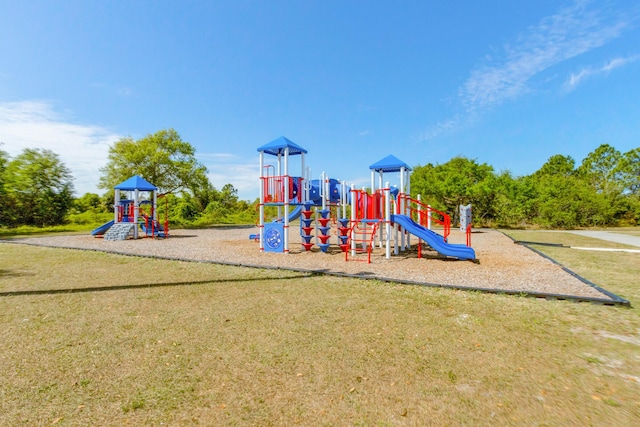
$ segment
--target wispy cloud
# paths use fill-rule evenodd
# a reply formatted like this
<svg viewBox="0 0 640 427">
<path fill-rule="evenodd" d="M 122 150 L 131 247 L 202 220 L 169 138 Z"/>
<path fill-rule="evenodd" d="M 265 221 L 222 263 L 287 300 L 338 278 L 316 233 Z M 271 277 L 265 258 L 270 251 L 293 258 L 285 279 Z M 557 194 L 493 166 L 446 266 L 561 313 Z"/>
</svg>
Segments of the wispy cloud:
<svg viewBox="0 0 640 427">
<path fill-rule="evenodd" d="M 571 74 L 565 82 L 563 87 L 566 92 L 570 92 L 585 81 L 595 76 L 606 74 L 617 68 L 619 68 L 636 61 L 640 59 L 640 55 L 634 55 L 622 58 L 616 58 L 599 67 L 586 67 L 581 69 L 577 72 Z"/>
<path fill-rule="evenodd" d="M 75 193 L 79 196 L 88 192 L 103 193 L 97 187 L 100 176 L 99 169 L 106 164 L 109 147 L 123 136 L 97 125 L 74 124 L 63 114 L 56 110 L 53 103 L 46 101 L 24 101 L 22 102 L 0 103 L 0 149 L 5 150 L 12 158 L 18 155 L 25 149 L 48 149 L 59 155 L 61 160 L 71 171 L 74 178 Z M 229 182 L 238 190 L 240 197 L 252 200 L 257 197 L 259 169 L 257 154 L 254 163 L 229 153 L 197 153 L 197 157 L 207 167 L 209 180 L 216 188 L 220 189 Z"/>
<path fill-rule="evenodd" d="M 439 122 L 431 126 L 420 134 L 419 138 L 421 141 L 425 141 L 430 140 L 442 135 L 448 135 L 465 126 L 466 119 L 459 115 L 456 115 L 455 117 Z"/>
<path fill-rule="evenodd" d="M 259 166 L 257 153 L 253 162 L 247 161 L 247 159 L 228 153 L 198 153 L 196 157 L 208 168 L 208 177 L 213 186 L 219 190 L 226 184 L 231 184 L 238 192 L 240 198 L 252 201 L 258 197 L 259 185 Z"/>
<path fill-rule="evenodd" d="M 470 120 L 465 118 L 515 99 L 531 91 L 529 83 L 534 76 L 562 62 L 602 46 L 621 35 L 637 18 L 637 12 L 625 13 L 597 7 L 590 0 L 576 0 L 573 5 L 560 9 L 556 14 L 543 18 L 536 24 L 528 28 L 510 43 L 503 46 L 497 54 L 487 58 L 484 62 L 472 70 L 469 77 L 457 91 L 458 102 L 464 114 L 437 124 L 424 132 L 426 140 L 465 127 Z"/>
<path fill-rule="evenodd" d="M 132 95 L 133 95 L 133 91 L 131 88 L 125 87 L 121 87 L 116 89 L 116 93 L 120 96 L 124 97 L 128 97 Z"/>
<path fill-rule="evenodd" d="M 513 45 L 506 45 L 502 56 L 491 63 L 482 65 L 472 71 L 469 78 L 459 90 L 459 95 L 465 108 L 472 111 L 486 107 L 494 106 L 529 92 L 528 81 L 535 75 L 559 63 L 599 47 L 620 36 L 623 30 L 629 27 L 631 18 L 620 15 L 609 16 L 604 10 L 590 9 L 590 1 L 577 1 L 574 5 L 562 9 L 556 14 L 545 18 L 518 37 Z"/>
<path fill-rule="evenodd" d="M 88 192 L 98 193 L 97 185 L 99 180 L 99 173 L 98 169 L 106 163 L 109 146 L 121 137 L 105 128 L 97 125 L 84 125 L 71 123 L 60 113 L 56 111 L 50 102 L 42 101 L 25 101 L 21 102 L 0 103 L 0 141 L 3 149 L 13 157 L 19 154 L 26 148 L 48 149 L 59 155 L 61 160 L 71 171 L 75 179 L 74 184 L 77 196 Z"/>
</svg>

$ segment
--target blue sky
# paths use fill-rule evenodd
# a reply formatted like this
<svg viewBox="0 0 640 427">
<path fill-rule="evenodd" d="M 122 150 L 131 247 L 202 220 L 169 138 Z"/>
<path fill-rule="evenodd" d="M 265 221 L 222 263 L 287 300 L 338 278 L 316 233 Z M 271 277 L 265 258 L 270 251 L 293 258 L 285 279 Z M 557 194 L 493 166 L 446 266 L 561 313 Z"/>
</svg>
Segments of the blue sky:
<svg viewBox="0 0 640 427">
<path fill-rule="evenodd" d="M 392 153 L 411 166 L 444 163 L 458 154 L 493 166 L 496 171 L 510 170 L 515 176 L 532 174 L 553 154 L 571 155 L 577 162 L 605 142 L 624 152 L 640 145 L 640 5 L 632 1 L 528 0 L 509 2 L 496 0 L 444 2 L 410 1 L 284 0 L 150 1 L 66 1 L 0 0 L 0 147 L 14 157 L 25 148 L 47 148 L 59 154 L 75 176 L 76 193 L 98 192 L 96 185 L 110 145 L 125 135 L 137 138 L 172 127 L 197 149 L 197 158 L 208 167 L 213 185 L 234 184 L 243 200 L 258 197 L 258 147 L 283 135 L 310 151 L 305 159 L 314 176 L 323 172 L 358 186 L 369 183 L 369 165 Z"/>
</svg>

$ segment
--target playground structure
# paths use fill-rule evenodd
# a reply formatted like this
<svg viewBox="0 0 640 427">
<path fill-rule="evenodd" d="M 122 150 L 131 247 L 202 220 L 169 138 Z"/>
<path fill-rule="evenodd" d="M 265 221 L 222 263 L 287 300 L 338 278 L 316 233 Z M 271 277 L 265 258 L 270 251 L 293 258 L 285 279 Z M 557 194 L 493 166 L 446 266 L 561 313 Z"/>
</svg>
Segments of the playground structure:
<svg viewBox="0 0 640 427">
<path fill-rule="evenodd" d="M 156 187 L 141 177 L 136 175 L 114 187 L 114 219 L 93 230 L 91 234 L 97 237 L 102 237 L 106 240 L 124 240 L 130 238 L 137 239 L 141 237 L 160 237 L 165 238 L 169 236 L 168 219 L 168 209 L 165 209 L 164 226 L 159 223 L 157 216 L 157 199 L 164 196 L 158 196 Z M 145 193 L 150 194 L 148 198 L 140 197 Z M 164 202 L 168 203 L 166 197 Z M 122 198 L 123 194 L 127 197 Z M 141 230 L 144 234 L 140 235 Z"/>
<path fill-rule="evenodd" d="M 377 247 L 385 249 L 385 258 L 391 257 L 391 247 L 395 255 L 411 247 L 411 235 L 418 238 L 418 256 L 422 258 L 422 243 L 425 243 L 442 255 L 463 260 L 475 260 L 475 252 L 471 247 L 471 210 L 469 205 L 464 228 L 467 239 L 467 245 L 452 244 L 448 242 L 451 226 L 450 216 L 410 197 L 410 167 L 392 154 L 371 165 L 371 189 L 356 189 L 353 184 L 348 190 L 346 183 L 330 178 L 323 172 L 319 179 L 310 179 L 310 170 L 305 167 L 305 156 L 308 151 L 283 136 L 258 148 L 260 155 L 260 192 L 258 234 L 250 236 L 258 241 L 261 252 L 276 252 L 289 253 L 289 233 L 290 223 L 299 218 L 301 244 L 307 252 L 316 244 L 323 253 L 330 247 L 332 234 L 337 236 L 337 244 L 344 253 L 347 261 L 371 261 L 372 250 Z M 290 176 L 289 171 L 291 156 L 300 156 L 301 171 L 300 176 Z M 384 179 L 384 173 L 400 173 L 400 185 L 392 188 Z M 267 221 L 266 206 L 277 206 L 277 220 Z M 265 155 L 276 156 L 276 165 L 265 165 Z M 438 234 L 431 229 L 434 223 L 442 226 L 443 234 Z M 363 260 L 358 254 L 367 254 Z"/>
</svg>

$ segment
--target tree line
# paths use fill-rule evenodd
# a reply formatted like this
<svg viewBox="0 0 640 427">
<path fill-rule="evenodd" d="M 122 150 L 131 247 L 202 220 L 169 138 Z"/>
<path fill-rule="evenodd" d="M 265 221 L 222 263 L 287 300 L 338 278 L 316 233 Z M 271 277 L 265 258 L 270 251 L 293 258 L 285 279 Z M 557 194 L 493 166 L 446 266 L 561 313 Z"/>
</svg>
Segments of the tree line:
<svg viewBox="0 0 640 427">
<path fill-rule="evenodd" d="M 175 226 L 202 226 L 214 224 L 250 224 L 255 222 L 258 201 L 239 200 L 236 189 L 229 183 L 217 190 L 209 181 L 206 167 L 197 160 L 195 148 L 172 129 L 158 131 L 137 140 L 128 137 L 118 140 L 110 147 L 106 164 L 100 171 L 99 188 L 105 191 L 102 195 L 90 193 L 74 198 L 73 176 L 58 155 L 50 150 L 26 149 L 13 159 L 0 149 L 0 225 L 7 228 L 25 225 L 41 227 L 67 223 L 94 224 L 108 218 L 113 212 L 114 187 L 134 175 L 140 175 L 156 186 L 161 197 L 158 204 L 159 217 L 166 217 Z M 441 164 L 429 164 L 414 167 L 411 179 L 412 196 L 419 195 L 436 209 L 456 215 L 460 205 L 473 204 L 474 226 L 565 228 L 640 224 L 640 147 L 623 154 L 606 143 L 587 155 L 578 166 L 571 156 L 554 155 L 533 175 L 514 177 L 509 171 L 497 172 L 490 165 L 460 156 Z"/>
<path fill-rule="evenodd" d="M 217 190 L 208 179 L 206 167 L 197 160 L 195 147 L 184 141 L 174 129 L 166 129 L 136 140 L 128 137 L 116 141 L 109 149 L 106 165 L 100 169 L 100 178 L 98 187 L 105 191 L 100 195 L 90 192 L 75 199 L 72 173 L 52 150 L 26 149 L 12 160 L 5 151 L 0 150 L 0 226 L 12 228 L 24 225 L 40 227 L 60 225 L 68 222 L 91 225 L 107 220 L 113 212 L 114 187 L 134 175 L 140 175 L 156 186 L 161 197 L 158 204 L 158 213 L 161 218 L 167 217 L 174 226 L 197 226 L 226 223 L 251 223 L 255 221 L 256 212 L 254 204 L 238 198 L 237 190 L 230 183 Z"/>
<path fill-rule="evenodd" d="M 435 208 L 450 213 L 458 212 L 458 205 L 473 204 L 473 225 L 497 227 L 523 227 L 532 226 L 567 229 L 579 227 L 628 225 L 640 225 L 640 147 L 623 154 L 609 144 L 603 144 L 586 156 L 578 167 L 572 157 L 558 154 L 553 156 L 536 172 L 527 176 L 515 177 L 508 171 L 496 173 L 492 166 L 463 157 L 456 157 L 443 164 L 418 166 L 414 168 L 411 178 L 411 188 L 414 195 L 419 194 Z"/>
<path fill-rule="evenodd" d="M 48 150 L 26 149 L 14 159 L 10 159 L 6 152 L 0 150 L 0 225 L 7 227 L 15 227 L 21 225 L 45 226 L 60 224 L 64 222 L 70 207 L 73 203 L 73 186 L 71 172 L 60 160 L 56 154 Z"/>
</svg>

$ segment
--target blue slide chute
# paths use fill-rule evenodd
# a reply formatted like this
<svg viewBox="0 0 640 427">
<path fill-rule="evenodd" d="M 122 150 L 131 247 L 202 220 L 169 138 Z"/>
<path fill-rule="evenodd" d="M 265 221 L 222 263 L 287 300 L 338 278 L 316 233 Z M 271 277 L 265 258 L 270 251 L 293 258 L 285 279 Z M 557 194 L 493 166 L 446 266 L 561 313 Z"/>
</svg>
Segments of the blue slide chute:
<svg viewBox="0 0 640 427">
<path fill-rule="evenodd" d="M 289 218 L 288 216 L 289 222 L 290 222 L 294 221 L 299 218 L 304 208 L 302 205 L 298 205 L 294 210 L 289 213 Z M 283 222 L 283 218 L 278 218 L 274 220 L 272 221 L 274 222 Z"/>
<path fill-rule="evenodd" d="M 91 232 L 91 235 L 102 235 L 112 227 L 114 223 L 114 220 L 112 220 L 95 229 Z"/>
<path fill-rule="evenodd" d="M 409 217 L 405 215 L 391 215 L 391 222 L 398 224 L 407 231 L 423 240 L 430 246 L 439 253 L 443 255 L 456 258 L 462 260 L 476 260 L 474 249 L 462 244 L 450 244 L 446 242 L 442 236 L 422 226 L 414 221 Z"/>
</svg>

